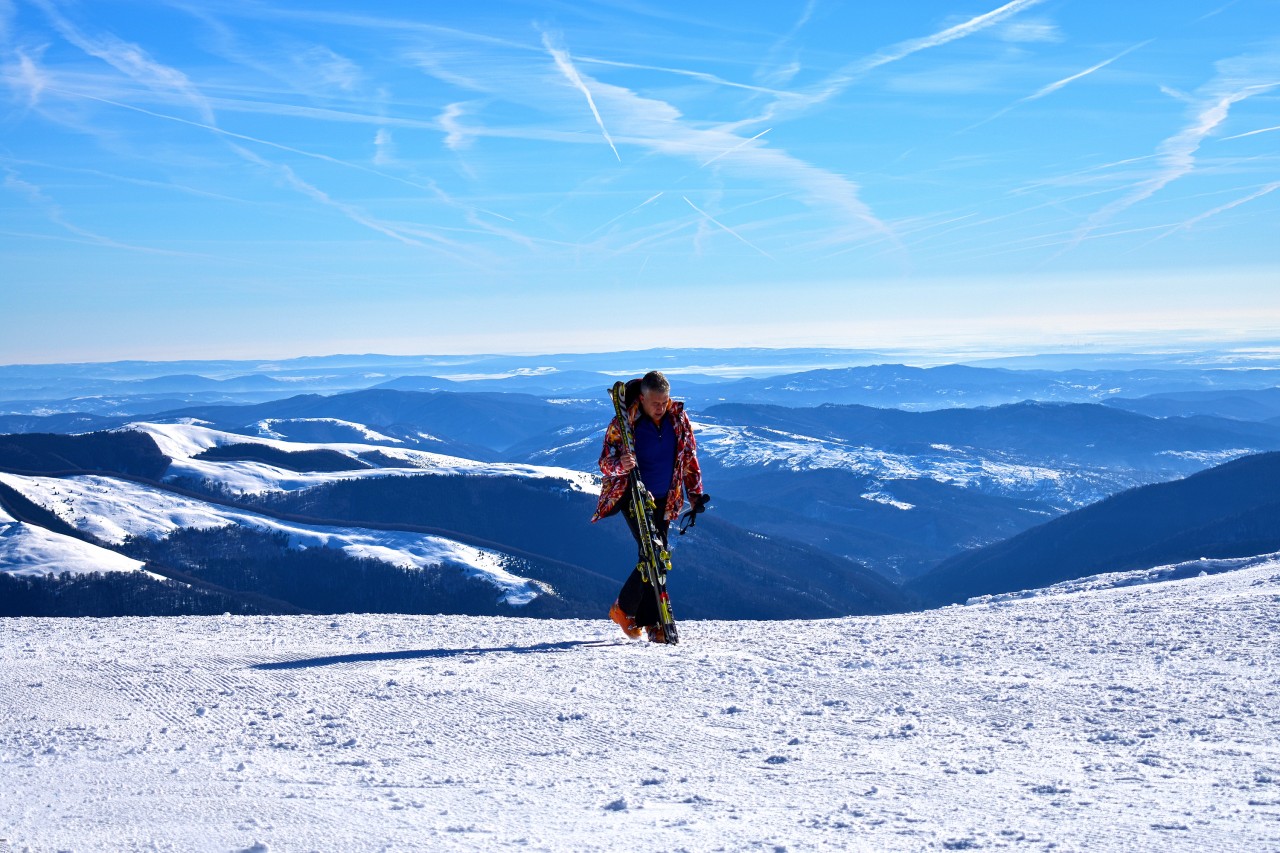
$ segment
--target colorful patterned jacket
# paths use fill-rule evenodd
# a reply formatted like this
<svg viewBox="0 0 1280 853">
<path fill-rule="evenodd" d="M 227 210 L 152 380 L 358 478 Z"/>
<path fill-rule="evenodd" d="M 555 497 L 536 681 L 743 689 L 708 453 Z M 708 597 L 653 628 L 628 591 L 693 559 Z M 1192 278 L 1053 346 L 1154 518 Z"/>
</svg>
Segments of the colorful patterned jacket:
<svg viewBox="0 0 1280 853">
<path fill-rule="evenodd" d="M 668 521 L 676 521 L 685 503 L 685 489 L 694 494 L 702 494 L 703 488 L 700 468 L 696 455 L 696 441 L 682 402 L 673 401 L 668 410 L 674 426 L 677 443 L 673 477 L 665 507 L 665 516 Z M 591 520 L 593 523 L 616 512 L 628 486 L 628 475 L 619 468 L 619 461 L 625 450 L 620 419 L 615 415 L 606 431 L 599 466 L 604 477 L 597 509 Z M 634 435 L 634 428 L 641 414 L 640 400 L 629 406 L 627 414 Z"/>
</svg>

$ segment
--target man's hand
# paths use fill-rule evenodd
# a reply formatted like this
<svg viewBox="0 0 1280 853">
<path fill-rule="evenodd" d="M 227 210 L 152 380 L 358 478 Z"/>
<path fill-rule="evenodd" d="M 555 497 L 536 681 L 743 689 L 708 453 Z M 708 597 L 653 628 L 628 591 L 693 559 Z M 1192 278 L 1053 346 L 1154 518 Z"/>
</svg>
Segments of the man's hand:
<svg viewBox="0 0 1280 853">
<path fill-rule="evenodd" d="M 623 454 L 619 459 L 619 466 L 623 473 L 628 473 L 637 466 L 636 458 L 633 453 L 628 452 Z"/>
</svg>

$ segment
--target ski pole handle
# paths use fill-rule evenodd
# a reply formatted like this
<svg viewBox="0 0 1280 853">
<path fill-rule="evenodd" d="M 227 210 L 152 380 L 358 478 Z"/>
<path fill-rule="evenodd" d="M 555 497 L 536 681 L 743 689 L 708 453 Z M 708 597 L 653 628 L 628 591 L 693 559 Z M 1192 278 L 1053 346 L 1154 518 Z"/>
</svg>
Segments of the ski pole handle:
<svg viewBox="0 0 1280 853">
<path fill-rule="evenodd" d="M 684 535 L 689 528 L 696 525 L 696 518 L 699 513 L 704 512 L 706 507 L 710 500 L 710 496 L 705 493 L 695 495 L 691 495 L 690 501 L 692 506 L 690 510 L 686 512 L 682 519 L 682 523 L 679 531 L 680 535 Z"/>
</svg>

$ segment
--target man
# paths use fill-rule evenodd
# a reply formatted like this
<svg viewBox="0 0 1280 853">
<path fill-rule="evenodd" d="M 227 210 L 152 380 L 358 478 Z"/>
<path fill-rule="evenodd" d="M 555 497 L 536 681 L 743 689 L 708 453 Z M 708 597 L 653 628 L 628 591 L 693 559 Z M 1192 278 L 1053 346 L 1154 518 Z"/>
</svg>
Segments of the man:
<svg viewBox="0 0 1280 853">
<path fill-rule="evenodd" d="M 622 510 L 639 547 L 640 537 L 637 523 L 629 512 L 628 475 L 634 469 L 657 504 L 652 517 L 665 549 L 669 524 L 679 516 L 684 504 L 686 490 L 694 508 L 699 511 L 708 500 L 704 493 L 692 427 L 681 402 L 671 401 L 669 382 L 660 372 L 652 371 L 639 380 L 639 395 L 626 411 L 634 439 L 635 453 L 626 452 L 621 423 L 616 414 L 606 431 L 599 466 L 604 478 L 593 522 Z M 646 587 L 637 566 L 628 577 L 610 611 L 610 616 L 629 637 L 637 638 L 645 628 L 651 642 L 665 642 L 652 590 Z"/>
</svg>

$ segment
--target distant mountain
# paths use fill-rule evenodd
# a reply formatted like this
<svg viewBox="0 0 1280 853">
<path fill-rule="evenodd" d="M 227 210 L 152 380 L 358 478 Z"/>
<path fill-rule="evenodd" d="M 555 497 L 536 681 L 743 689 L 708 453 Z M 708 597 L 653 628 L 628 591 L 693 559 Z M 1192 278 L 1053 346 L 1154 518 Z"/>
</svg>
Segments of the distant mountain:
<svg viewBox="0 0 1280 853">
<path fill-rule="evenodd" d="M 1139 569 L 1205 557 L 1216 558 L 1241 557 L 1280 551 L 1280 452 L 1247 456 L 1180 480 L 1129 490 L 1026 531 L 1006 541 L 951 557 L 907 586 L 912 591 L 937 603 L 962 601 L 974 596 L 1036 588 L 1097 573 Z"/>
<path fill-rule="evenodd" d="M 1257 429 L 1220 419 L 1156 419 L 1094 404 L 1060 404 L 1028 402 L 988 408 L 939 410 L 916 413 L 854 405 L 795 409 L 786 407 L 725 404 L 704 409 L 701 416 L 714 423 L 742 425 L 905 452 L 937 450 L 937 445 L 984 450 L 1000 456 L 1043 464 L 1058 462 L 1077 465 L 1180 470 L 1177 460 L 1189 454 L 1240 453 L 1240 448 L 1280 449 L 1280 431 Z"/>
<path fill-rule="evenodd" d="M 31 433 L 54 433 L 61 434 L 82 433 L 106 430 L 122 425 L 128 421 L 128 417 L 109 417 L 77 412 L 49 415 L 0 415 L 0 434 Z"/>
<path fill-rule="evenodd" d="M 267 429 L 276 433 L 286 424 L 315 419 L 334 419 L 366 428 L 414 446 L 478 458 L 491 457 L 528 436 L 577 422 L 587 415 L 596 419 L 605 411 L 606 399 L 594 404 L 556 404 L 533 396 L 495 393 L 415 392 L 381 389 L 326 396 L 306 395 L 250 406 L 198 406 L 159 413 L 149 420 L 195 418 L 229 431 L 259 434 L 259 425 L 269 422 Z"/>
<path fill-rule="evenodd" d="M 1096 402 L 1158 393 L 1268 388 L 1280 384 L 1278 359 L 1253 355 L 1241 365 L 1239 354 L 1219 353 L 1074 355 L 927 366 L 894 363 L 886 353 L 856 350 L 740 349 L 656 349 L 626 352 L 513 356 L 495 355 L 437 356 L 338 355 L 274 361 L 141 362 L 0 366 L 0 413 L 39 414 L 76 411 L 107 415 L 140 415 L 193 404 L 248 404 L 306 393 L 340 393 L 376 387 L 393 390 L 505 391 L 546 397 L 595 399 L 614 380 L 661 368 L 671 376 L 676 395 L 701 408 L 725 401 L 810 406 L 824 403 L 859 404 L 916 410 L 997 405 L 1023 401 Z M 1053 365 L 1056 369 L 1012 369 Z"/>
<path fill-rule="evenodd" d="M 306 610 L 394 610 L 411 612 L 518 613 L 542 616 L 600 616 L 634 561 L 634 545 L 623 523 L 588 524 L 595 501 L 587 476 L 570 471 L 478 462 L 377 445 L 299 445 L 277 439 L 251 439 L 194 425 L 145 425 L 101 436 L 17 436 L 12 456 L 32 471 L 96 470 L 104 475 L 54 478 L 0 473 L 0 505 L 16 518 L 143 562 L 154 572 L 228 594 L 257 596 L 255 606 L 279 613 L 268 601 Z M 708 519 L 677 546 L 679 613 L 710 618 L 800 618 L 898 611 L 908 606 L 899 589 L 861 566 L 795 542 L 745 531 L 718 519 Z M 23 594 L 41 594 L 46 605 L 57 596 L 58 587 Z M 417 568 L 417 581 L 402 577 L 406 565 Z M 136 470 L 127 476 L 110 471 L 113 466 Z M 98 446 L 110 462 L 92 458 Z M 139 460 L 152 463 L 138 474 Z"/>
<path fill-rule="evenodd" d="M 1052 402 L 1100 402 L 1116 397 L 1206 389 L 1262 389 L 1280 384 L 1280 371 L 1272 367 L 1234 370 L 1185 368 L 1174 370 L 1018 370 L 953 364 L 934 367 L 914 367 L 896 363 L 869 366 L 811 370 L 759 379 L 742 379 L 718 385 L 701 385 L 679 389 L 686 400 L 704 407 L 720 402 L 763 403 L 800 407 L 824 404 L 856 404 L 917 410 L 962 407 L 993 406 L 1029 400 Z"/>
<path fill-rule="evenodd" d="M 1280 386 L 1255 390 L 1243 389 L 1155 394 L 1135 399 L 1115 399 L 1107 401 L 1107 405 L 1154 417 L 1175 417 L 1206 416 L 1263 422 L 1280 418 Z"/>
<path fill-rule="evenodd" d="M 990 408 L 910 412 L 853 405 L 804 408 L 741 404 L 716 405 L 693 415 L 705 480 L 717 513 L 738 525 L 770 535 L 785 536 L 862 563 L 896 579 L 914 576 L 961 550 L 1002 540 L 1048 519 L 1132 487 L 1173 479 L 1248 453 L 1280 448 L 1280 431 L 1270 426 L 1214 419 L 1154 419 L 1095 404 L 1022 403 Z M 601 448 L 603 422 L 541 436 L 510 449 L 512 458 L 594 472 Z"/>
</svg>

